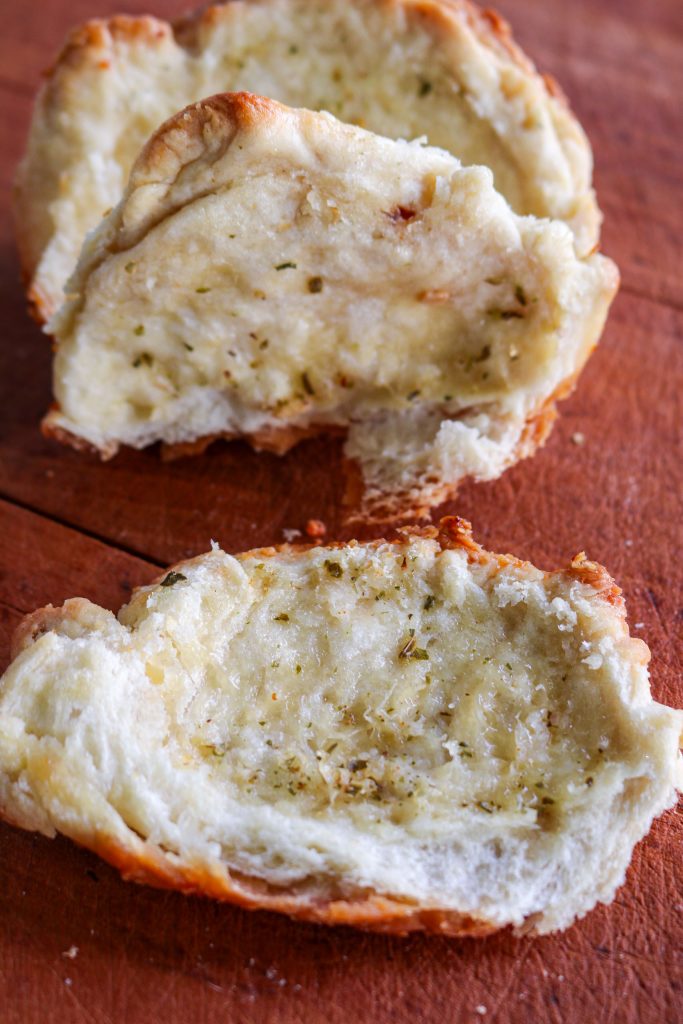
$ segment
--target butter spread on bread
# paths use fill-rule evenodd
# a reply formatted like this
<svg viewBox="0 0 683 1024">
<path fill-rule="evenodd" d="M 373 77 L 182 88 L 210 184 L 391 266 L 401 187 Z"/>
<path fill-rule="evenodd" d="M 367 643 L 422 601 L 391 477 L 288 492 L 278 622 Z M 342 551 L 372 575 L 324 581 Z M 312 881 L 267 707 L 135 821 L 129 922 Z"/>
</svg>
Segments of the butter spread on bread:
<svg viewBox="0 0 683 1024">
<path fill-rule="evenodd" d="M 218 92 L 247 90 L 298 107 L 328 110 L 340 119 L 392 138 L 425 138 L 468 163 L 490 166 L 498 189 L 518 213 L 565 220 L 575 233 L 579 252 L 584 255 L 597 244 L 600 216 L 591 187 L 592 159 L 589 143 L 554 81 L 540 74 L 513 43 L 507 25 L 499 16 L 458 0 L 239 0 L 208 8 L 173 25 L 151 17 L 124 17 L 90 21 L 71 32 L 38 97 L 25 158 L 18 174 L 15 203 L 20 251 L 32 301 L 38 316 L 45 320 L 61 304 L 63 284 L 72 272 L 86 233 L 97 225 L 104 211 L 118 203 L 138 151 L 162 122 L 186 105 Z"/>
<path fill-rule="evenodd" d="M 512 557 L 487 553 L 473 541 L 466 523 L 451 518 L 436 528 L 404 533 L 396 542 L 258 550 L 234 558 L 218 549 L 169 570 L 156 584 L 139 589 L 117 617 L 81 598 L 30 615 L 16 634 L 14 660 L 0 682 L 0 809 L 8 821 L 50 836 L 58 831 L 99 853 L 131 878 L 314 920 L 402 932 L 420 928 L 450 934 L 482 934 L 509 924 L 542 933 L 565 927 L 621 886 L 634 846 L 682 785 L 679 745 L 683 714 L 653 702 L 648 685 L 648 648 L 629 636 L 620 591 L 602 568 L 579 555 L 564 571 L 545 573 Z"/>
</svg>

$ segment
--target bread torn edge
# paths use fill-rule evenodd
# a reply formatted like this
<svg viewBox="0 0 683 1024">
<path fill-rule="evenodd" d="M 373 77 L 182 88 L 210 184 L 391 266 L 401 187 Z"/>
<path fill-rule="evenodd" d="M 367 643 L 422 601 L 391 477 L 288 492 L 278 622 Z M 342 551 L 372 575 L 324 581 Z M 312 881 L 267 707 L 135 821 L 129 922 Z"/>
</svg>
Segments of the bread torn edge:
<svg viewBox="0 0 683 1024">
<path fill-rule="evenodd" d="M 342 460 L 343 483 L 341 512 L 344 526 L 393 526 L 412 521 L 428 519 L 435 508 L 455 499 L 462 484 L 471 477 L 465 475 L 453 481 L 434 481 L 427 492 L 424 487 L 417 494 L 409 492 L 392 492 L 374 500 L 367 500 L 362 469 L 357 461 L 344 456 Z M 165 463 L 202 455 L 216 442 L 246 441 L 255 452 L 267 452 L 282 457 L 303 441 L 324 436 L 344 441 L 349 429 L 340 425 L 315 423 L 304 427 L 288 424 L 280 426 L 269 425 L 252 433 L 212 433 L 187 441 L 172 444 L 160 442 L 160 460 Z M 511 454 L 507 468 L 533 455 L 546 444 L 558 415 L 557 402 L 572 394 L 589 353 L 584 363 L 526 418 L 517 446 Z M 59 404 L 54 402 L 40 424 L 43 437 L 108 462 L 123 447 L 115 441 L 100 448 L 53 421 L 53 414 L 59 414 Z M 458 418 L 444 416 L 444 420 Z"/>
</svg>

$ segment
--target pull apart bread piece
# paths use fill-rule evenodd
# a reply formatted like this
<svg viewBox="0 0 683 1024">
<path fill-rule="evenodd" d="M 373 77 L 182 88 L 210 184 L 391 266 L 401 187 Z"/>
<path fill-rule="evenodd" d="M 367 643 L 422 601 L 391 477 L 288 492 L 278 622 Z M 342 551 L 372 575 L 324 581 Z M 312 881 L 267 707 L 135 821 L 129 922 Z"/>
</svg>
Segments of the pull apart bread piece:
<svg viewBox="0 0 683 1024">
<path fill-rule="evenodd" d="M 554 82 L 541 76 L 512 42 L 507 25 L 494 14 L 455 0 L 239 0 L 203 11 L 174 25 L 149 17 L 121 17 L 92 21 L 73 31 L 39 95 L 25 158 L 17 179 L 16 208 L 22 262 L 37 315 L 45 320 L 61 305 L 63 284 L 73 271 L 86 233 L 97 225 L 104 211 L 119 202 L 133 163 L 144 143 L 163 121 L 187 105 L 218 92 L 248 90 L 296 107 L 328 110 L 339 118 L 392 138 L 424 137 L 468 163 L 491 167 L 497 187 L 518 213 L 562 219 L 572 226 L 580 255 L 597 245 L 600 217 L 592 190 L 592 156 L 587 139 Z"/>
<path fill-rule="evenodd" d="M 376 136 L 323 114 L 291 109 L 250 94 L 225 94 L 188 108 L 163 125 L 141 153 L 122 201 L 89 238 L 69 288 L 72 296 L 49 325 L 58 342 L 53 386 L 58 406 L 45 419 L 46 432 L 112 456 L 120 445 L 189 444 L 219 436 L 246 436 L 255 447 L 283 452 L 303 437 L 324 430 L 347 432 L 346 453 L 361 469 L 366 493 L 362 513 L 380 520 L 421 513 L 453 492 L 463 476 L 491 479 L 542 442 L 554 417 L 554 399 L 569 389 L 601 331 L 618 276 L 612 263 L 600 255 L 578 258 L 566 224 L 517 216 L 495 189 L 488 168 L 465 167 L 444 151 Z"/>
<path fill-rule="evenodd" d="M 139 589 L 117 617 L 81 598 L 36 612 L 19 627 L 14 660 L 0 682 L 0 806 L 7 821 L 49 835 L 60 831 L 109 860 L 128 878 L 312 920 L 401 932 L 417 929 L 477 936 L 510 924 L 541 933 L 566 927 L 621 886 L 634 846 L 683 785 L 679 747 L 683 713 L 657 704 L 649 694 L 646 644 L 629 636 L 620 591 L 602 568 L 579 555 L 565 571 L 545 573 L 512 557 L 489 554 L 472 541 L 468 524 L 452 519 L 422 531 L 407 531 L 396 541 L 326 547 L 266 549 L 232 557 L 218 549 L 172 569 L 157 584 Z"/>
</svg>

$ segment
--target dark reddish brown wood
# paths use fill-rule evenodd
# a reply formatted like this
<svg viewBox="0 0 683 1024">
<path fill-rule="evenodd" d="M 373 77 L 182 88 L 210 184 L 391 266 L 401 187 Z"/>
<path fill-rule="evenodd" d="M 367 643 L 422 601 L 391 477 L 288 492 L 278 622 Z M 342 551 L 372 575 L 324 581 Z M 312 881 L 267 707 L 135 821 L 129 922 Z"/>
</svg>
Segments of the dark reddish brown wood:
<svg viewBox="0 0 683 1024">
<path fill-rule="evenodd" d="M 0 605 L 7 613 L 5 629 L 26 613 L 48 604 L 57 606 L 70 597 L 80 596 L 93 600 L 115 611 L 129 598 L 132 588 L 147 582 L 159 575 L 159 567 L 147 561 L 137 558 L 11 504 L 0 500 Z M 0 673 L 5 669 L 9 647 L 9 632 L 3 632 L 0 638 Z"/>
<path fill-rule="evenodd" d="M 0 1021 L 4 1024 L 139 1024 L 231 1021 L 237 1024 L 369 1024 L 435 1022 L 673 1024 L 683 1018 L 683 891 L 680 868 L 682 825 L 680 812 L 664 816 L 637 850 L 626 884 L 610 908 L 600 908 L 565 934 L 536 940 L 503 934 L 484 941 L 447 941 L 417 936 L 404 940 L 322 929 L 124 884 L 112 870 L 63 839 L 49 840 L 0 825 Z M 448 510 L 472 518 L 478 538 L 492 548 L 513 550 L 547 568 L 562 563 L 582 548 L 607 565 L 625 589 L 633 631 L 653 648 L 652 687 L 659 700 L 682 707 L 683 602 L 681 478 L 683 471 L 683 259 L 680 169 L 683 162 L 683 6 L 676 0 L 500 0 L 521 44 L 562 83 L 594 142 L 599 198 L 606 215 L 604 246 L 622 267 L 624 283 L 607 331 L 544 452 L 488 486 L 467 486 Z M 80 593 L 115 609 L 135 584 L 148 581 L 160 565 L 205 549 L 213 537 L 231 551 L 281 541 L 283 528 L 301 528 L 309 517 L 324 518 L 334 538 L 343 536 L 338 510 L 342 491 L 340 444 L 326 440 L 309 441 L 284 458 L 254 455 L 244 444 L 216 445 L 202 458 L 163 465 L 156 451 L 123 454 L 106 466 L 43 440 L 36 425 L 49 400 L 49 344 L 25 314 L 6 200 L 0 206 L 0 568 L 0 670 L 7 661 L 10 633 L 24 612 Z M 68 27 L 83 17 L 116 12 L 118 0 L 47 0 L 39 6 L 16 3 L 0 7 L 0 116 L 4 128 L 0 180 L 5 197 L 23 143 L 34 87 Z M 186 2 L 153 0 L 156 14 L 175 16 Z M 148 0 L 131 0 L 127 11 L 144 11 Z"/>
</svg>

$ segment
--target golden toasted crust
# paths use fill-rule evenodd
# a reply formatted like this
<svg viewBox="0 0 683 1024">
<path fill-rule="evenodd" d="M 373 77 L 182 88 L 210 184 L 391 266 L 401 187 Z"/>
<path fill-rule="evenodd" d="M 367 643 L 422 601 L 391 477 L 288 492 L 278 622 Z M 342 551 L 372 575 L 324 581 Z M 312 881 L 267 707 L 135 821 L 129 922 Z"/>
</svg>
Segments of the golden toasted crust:
<svg viewBox="0 0 683 1024">
<path fill-rule="evenodd" d="M 472 525 L 468 520 L 456 515 L 442 516 L 437 525 L 416 525 L 400 526 L 385 538 L 362 542 L 363 547 L 376 548 L 388 544 L 403 546 L 409 538 L 416 537 L 437 542 L 441 550 L 460 550 L 465 552 L 469 563 L 487 567 L 494 575 L 509 566 L 537 571 L 533 565 L 511 554 L 491 552 L 478 543 L 474 538 Z M 621 590 L 604 566 L 587 558 L 584 552 L 579 552 L 565 568 L 544 571 L 543 576 L 566 576 L 590 587 L 626 621 L 626 612 Z M 302 553 L 320 546 L 321 524 L 313 521 L 316 540 L 309 542 L 287 543 L 252 549 L 239 553 L 235 557 L 239 559 L 257 558 L 263 560 L 285 553 Z M 51 605 L 27 616 L 17 628 L 17 632 L 24 630 L 24 624 L 30 620 L 32 630 L 40 623 L 39 632 L 50 628 L 49 623 L 55 619 L 55 610 Z M 203 554 L 175 564 L 158 575 L 148 586 L 158 585 L 170 573 L 204 560 Z M 336 550 L 358 547 L 361 541 L 325 542 L 325 549 Z M 39 617 L 44 611 L 47 617 L 44 624 Z"/>
<path fill-rule="evenodd" d="M 125 880 L 212 898 L 252 910 L 266 910 L 282 913 L 296 919 L 318 924 L 351 926 L 364 930 L 402 935 L 417 931 L 422 931 L 456 937 L 481 937 L 499 930 L 499 926 L 486 920 L 436 908 L 427 908 L 369 891 L 350 898 L 290 893 L 276 888 L 261 879 L 226 871 L 219 874 L 191 868 L 152 844 L 140 842 L 135 852 L 108 839 L 84 844 L 119 870 Z"/>
</svg>

